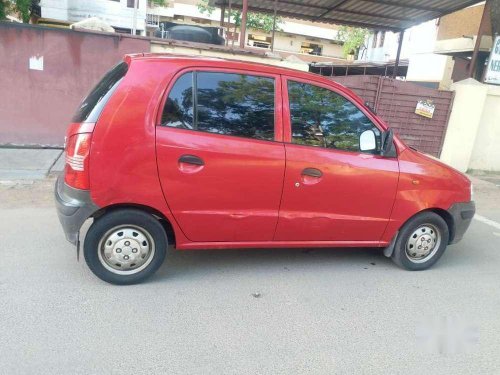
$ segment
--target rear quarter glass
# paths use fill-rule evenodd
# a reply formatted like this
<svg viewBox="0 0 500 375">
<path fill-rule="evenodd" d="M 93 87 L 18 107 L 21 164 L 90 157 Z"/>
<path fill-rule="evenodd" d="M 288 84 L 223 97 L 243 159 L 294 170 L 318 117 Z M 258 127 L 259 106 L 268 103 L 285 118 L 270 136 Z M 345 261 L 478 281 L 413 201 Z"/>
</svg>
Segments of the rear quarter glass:
<svg viewBox="0 0 500 375">
<path fill-rule="evenodd" d="M 120 62 L 107 72 L 97 85 L 90 92 L 81 103 L 74 116 L 72 122 L 76 123 L 89 122 L 93 123 L 97 122 L 99 116 L 107 102 L 122 79 L 125 75 L 128 69 L 128 65 L 124 62 Z"/>
</svg>

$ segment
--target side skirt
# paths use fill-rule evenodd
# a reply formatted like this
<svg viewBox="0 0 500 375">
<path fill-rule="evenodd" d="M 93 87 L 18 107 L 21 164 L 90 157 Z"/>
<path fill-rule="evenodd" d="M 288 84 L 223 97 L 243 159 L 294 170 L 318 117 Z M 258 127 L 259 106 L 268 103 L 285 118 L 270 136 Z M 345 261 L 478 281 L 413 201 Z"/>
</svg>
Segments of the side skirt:
<svg viewBox="0 0 500 375">
<path fill-rule="evenodd" d="M 376 241 L 257 241 L 250 241 L 246 242 L 190 242 L 177 244 L 176 248 L 181 250 L 210 249 L 248 248 L 327 248 L 364 247 L 386 247 L 390 244 L 386 242 Z"/>
</svg>

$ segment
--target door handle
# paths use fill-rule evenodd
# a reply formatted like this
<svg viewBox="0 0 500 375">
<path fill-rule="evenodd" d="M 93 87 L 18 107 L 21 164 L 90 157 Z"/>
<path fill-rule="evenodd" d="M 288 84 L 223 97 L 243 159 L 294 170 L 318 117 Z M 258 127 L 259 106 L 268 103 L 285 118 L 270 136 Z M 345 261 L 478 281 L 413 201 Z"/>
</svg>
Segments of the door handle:
<svg viewBox="0 0 500 375">
<path fill-rule="evenodd" d="M 179 163 L 191 164 L 194 165 L 198 166 L 202 166 L 204 165 L 204 161 L 199 157 L 194 155 L 183 155 L 178 159 Z"/>
<path fill-rule="evenodd" d="M 319 169 L 313 168 L 306 168 L 302 171 L 301 175 L 316 178 L 321 178 L 323 174 Z"/>
</svg>

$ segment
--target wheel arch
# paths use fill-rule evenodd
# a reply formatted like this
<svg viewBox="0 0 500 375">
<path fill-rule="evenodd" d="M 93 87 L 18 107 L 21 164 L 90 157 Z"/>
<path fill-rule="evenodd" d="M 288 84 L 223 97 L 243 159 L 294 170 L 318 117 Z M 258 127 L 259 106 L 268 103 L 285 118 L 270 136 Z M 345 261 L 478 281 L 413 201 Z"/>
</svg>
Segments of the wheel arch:
<svg viewBox="0 0 500 375">
<path fill-rule="evenodd" d="M 433 208 L 422 211 L 423 212 L 424 212 L 428 211 L 433 212 L 440 216 L 446 223 L 448 227 L 449 235 L 449 239 L 448 244 L 452 243 L 453 240 L 455 235 L 455 226 L 453 218 L 449 212 L 441 208 Z"/>
<path fill-rule="evenodd" d="M 160 211 L 152 207 L 145 205 L 129 203 L 120 203 L 111 205 L 101 208 L 95 212 L 91 217 L 97 219 L 105 214 L 105 213 L 122 209 L 137 209 L 145 212 L 155 217 L 159 221 L 166 233 L 169 244 L 176 246 L 176 238 L 175 231 L 173 226 L 166 216 Z"/>
<path fill-rule="evenodd" d="M 401 230 L 406 224 L 408 222 L 416 216 L 426 212 L 432 212 L 438 215 L 444 220 L 447 225 L 449 233 L 449 237 L 448 244 L 452 243 L 455 235 L 455 227 L 454 223 L 453 218 L 449 212 L 441 208 L 436 207 L 432 207 L 419 211 L 408 218 L 399 228 L 386 248 L 384 248 L 384 255 L 390 258 L 394 250 L 394 246 Z"/>
<path fill-rule="evenodd" d="M 455 231 L 453 218 L 449 212 L 441 208 L 437 207 L 431 207 L 433 208 L 428 208 L 420 211 L 416 213 L 407 219 L 400 227 L 398 233 L 406 224 L 406 223 L 418 215 L 419 215 L 426 212 L 432 212 L 436 214 L 442 218 L 446 223 L 448 228 L 449 234 L 449 239 L 448 244 L 450 244 L 451 243 L 453 239 L 455 234 L 454 231 Z"/>
</svg>

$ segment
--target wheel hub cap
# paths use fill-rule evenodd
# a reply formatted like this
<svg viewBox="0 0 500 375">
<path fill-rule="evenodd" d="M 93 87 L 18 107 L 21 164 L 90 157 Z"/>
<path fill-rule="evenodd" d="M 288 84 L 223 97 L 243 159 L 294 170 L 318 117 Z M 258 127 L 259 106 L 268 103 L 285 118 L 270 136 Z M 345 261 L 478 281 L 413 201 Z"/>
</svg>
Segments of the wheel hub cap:
<svg viewBox="0 0 500 375">
<path fill-rule="evenodd" d="M 432 257 L 439 248 L 440 244 L 440 234 L 436 227 L 430 224 L 425 224 L 420 226 L 410 235 L 406 245 L 406 254 L 409 260 L 417 263 L 425 261 Z"/>
<path fill-rule="evenodd" d="M 154 243 L 150 234 L 142 228 L 131 225 L 126 225 L 113 228 L 106 233 L 102 238 L 99 244 L 99 259 L 102 265 L 113 273 L 122 274 L 131 274 L 139 272 L 146 267 L 152 260 L 154 253 Z"/>
</svg>

